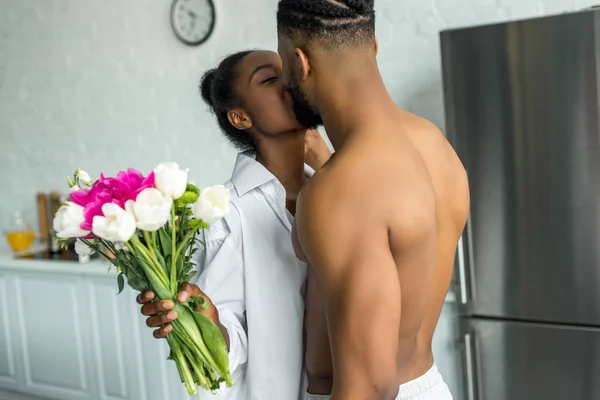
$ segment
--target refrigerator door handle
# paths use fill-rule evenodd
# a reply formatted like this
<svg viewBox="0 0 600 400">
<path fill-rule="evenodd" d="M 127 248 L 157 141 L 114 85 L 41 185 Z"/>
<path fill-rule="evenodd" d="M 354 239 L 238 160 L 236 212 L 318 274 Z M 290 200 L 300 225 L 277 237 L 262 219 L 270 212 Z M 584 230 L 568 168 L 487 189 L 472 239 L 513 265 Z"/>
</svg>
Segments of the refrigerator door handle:
<svg viewBox="0 0 600 400">
<path fill-rule="evenodd" d="M 466 305 L 469 301 L 466 271 L 465 259 L 464 236 L 459 239 L 457 251 L 458 268 L 459 276 L 460 299 L 461 305 Z"/>
<path fill-rule="evenodd" d="M 475 367 L 474 363 L 475 361 L 473 347 L 473 333 L 466 333 L 464 336 L 465 360 L 466 372 L 466 392 L 468 400 L 477 400 L 476 392 L 475 371 Z"/>
</svg>

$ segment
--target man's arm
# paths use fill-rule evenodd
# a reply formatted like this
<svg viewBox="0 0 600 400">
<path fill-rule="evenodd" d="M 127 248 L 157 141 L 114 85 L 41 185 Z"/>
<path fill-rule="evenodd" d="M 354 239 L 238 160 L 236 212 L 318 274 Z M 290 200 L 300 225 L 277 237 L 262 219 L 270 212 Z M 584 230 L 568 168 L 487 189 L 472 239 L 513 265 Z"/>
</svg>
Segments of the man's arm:
<svg viewBox="0 0 600 400">
<path fill-rule="evenodd" d="M 296 220 L 300 244 L 317 275 L 324 298 L 334 366 L 334 385 L 331 400 L 361 399 L 368 400 L 392 400 L 398 393 L 397 366 L 396 362 L 398 347 L 401 306 L 400 285 L 396 265 L 389 248 L 387 227 L 383 220 L 378 222 L 360 198 L 346 196 L 332 195 L 333 191 L 310 188 L 302 196 Z"/>
</svg>

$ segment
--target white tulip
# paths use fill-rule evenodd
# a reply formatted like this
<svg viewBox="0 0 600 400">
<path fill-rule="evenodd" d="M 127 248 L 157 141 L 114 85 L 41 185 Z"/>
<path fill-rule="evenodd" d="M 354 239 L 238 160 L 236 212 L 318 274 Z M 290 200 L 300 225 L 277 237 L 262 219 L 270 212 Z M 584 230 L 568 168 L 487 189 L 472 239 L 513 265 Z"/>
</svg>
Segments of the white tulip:
<svg viewBox="0 0 600 400">
<path fill-rule="evenodd" d="M 166 162 L 158 165 L 154 170 L 155 178 L 154 182 L 156 188 L 165 196 L 173 199 L 177 199 L 181 197 L 185 191 L 187 183 L 187 176 L 188 170 L 183 170 L 179 168 L 178 164 L 171 162 Z"/>
<path fill-rule="evenodd" d="M 64 239 L 82 237 L 89 235 L 90 231 L 82 230 L 80 227 L 81 223 L 84 222 L 84 208 L 81 206 L 72 202 L 67 202 L 66 204 L 60 207 L 55 216 L 53 222 L 53 228 L 57 236 Z"/>
<path fill-rule="evenodd" d="M 222 219 L 227 213 L 229 209 L 230 196 L 229 191 L 224 185 L 217 185 L 206 188 L 202 190 L 198 199 L 193 206 L 193 213 L 195 217 L 210 225 Z"/>
<path fill-rule="evenodd" d="M 90 176 L 87 172 L 82 170 L 78 170 L 76 174 L 78 179 L 82 183 L 86 186 L 91 186 L 93 182 Z"/>
<path fill-rule="evenodd" d="M 95 250 L 92 249 L 86 244 L 82 241 L 78 239 L 75 243 L 75 252 L 80 256 L 84 257 L 89 256 L 95 253 Z"/>
<path fill-rule="evenodd" d="M 92 231 L 95 235 L 105 240 L 112 242 L 127 242 L 133 235 L 136 229 L 136 225 L 134 216 L 117 205 L 113 203 L 105 203 L 102 207 L 103 216 L 96 216 L 93 218 Z"/>
<path fill-rule="evenodd" d="M 131 212 L 135 216 L 137 228 L 146 231 L 155 231 L 165 225 L 170 218 L 173 200 L 169 197 L 164 196 L 159 190 L 152 188 L 148 188 L 139 193 L 135 201 L 129 200 L 126 204 L 126 209 Z"/>
</svg>

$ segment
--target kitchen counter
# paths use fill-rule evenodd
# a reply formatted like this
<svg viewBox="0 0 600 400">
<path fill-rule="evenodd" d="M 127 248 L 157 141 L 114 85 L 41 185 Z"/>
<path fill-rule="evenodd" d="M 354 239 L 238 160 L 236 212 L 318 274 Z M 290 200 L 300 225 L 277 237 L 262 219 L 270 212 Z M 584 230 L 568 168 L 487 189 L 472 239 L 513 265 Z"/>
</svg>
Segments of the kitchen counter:
<svg viewBox="0 0 600 400">
<path fill-rule="evenodd" d="M 109 262 L 105 260 L 95 259 L 87 263 L 80 263 L 76 261 L 47 259 L 27 258 L 14 258 L 10 253 L 4 252 L 0 252 L 0 270 L 6 270 L 26 272 L 36 272 L 56 274 L 79 275 L 86 275 L 102 277 L 113 280 L 116 276 L 116 272 L 115 268 L 111 268 L 110 274 L 108 270 Z"/>
<path fill-rule="evenodd" d="M 98 259 L 82 264 L 76 261 L 35 259 L 15 259 L 5 252 L 0 254 L 0 399 L 4 391 L 51 399 L 69 400 L 82 399 L 163 400 L 178 400 L 189 399 L 172 362 L 166 360 L 168 353 L 166 342 L 154 339 L 135 301 L 136 293 L 127 286 L 121 295 L 117 296 L 116 269 L 108 270 L 109 262 Z M 460 392 L 459 365 L 455 334 L 456 314 L 455 296 L 449 294 L 437 327 L 433 344 L 436 361 L 456 397 Z"/>
</svg>

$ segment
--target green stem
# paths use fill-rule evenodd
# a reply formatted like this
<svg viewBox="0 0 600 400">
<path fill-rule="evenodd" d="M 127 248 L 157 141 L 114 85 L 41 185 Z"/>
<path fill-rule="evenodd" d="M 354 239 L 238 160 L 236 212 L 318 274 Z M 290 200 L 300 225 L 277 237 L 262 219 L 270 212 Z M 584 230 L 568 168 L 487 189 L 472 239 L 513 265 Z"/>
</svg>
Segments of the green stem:
<svg viewBox="0 0 600 400">
<path fill-rule="evenodd" d="M 161 275 L 156 272 L 155 268 L 152 268 L 152 260 L 148 256 L 143 254 L 143 249 L 140 248 L 141 244 L 137 239 L 133 240 L 132 238 L 131 243 L 125 243 L 132 253 L 136 250 L 149 262 L 147 263 L 139 262 L 147 278 L 151 285 L 151 289 L 158 295 L 160 299 L 165 300 L 174 297 L 167 282 Z"/>
<path fill-rule="evenodd" d="M 211 383 L 201 369 L 203 364 L 198 362 L 198 361 L 191 352 L 191 348 L 187 346 L 182 346 L 183 353 L 189 361 L 189 364 L 192 368 L 192 370 L 198 382 L 204 389 L 209 390 L 211 389 Z"/>
<path fill-rule="evenodd" d="M 164 273 L 164 270 L 162 265 L 158 259 L 157 254 L 156 256 L 157 249 L 155 243 L 155 232 L 153 232 L 152 240 L 150 237 L 149 233 L 146 231 L 142 231 L 145 240 L 148 247 L 148 251 L 154 262 L 156 267 L 161 271 L 161 275 L 165 277 L 166 279 L 166 273 Z"/>
<path fill-rule="evenodd" d="M 189 307 L 181 304 L 176 304 L 173 310 L 178 313 L 178 318 L 172 322 L 174 329 L 182 329 L 191 337 L 191 343 L 199 352 L 204 362 L 208 365 L 216 369 L 219 373 L 224 375 L 224 371 L 220 371 L 217 364 L 205 343 L 199 328 L 191 313 L 193 312 Z"/>
<path fill-rule="evenodd" d="M 173 204 L 171 208 L 171 214 L 172 220 L 171 224 L 172 230 L 171 228 L 172 238 L 172 255 L 170 275 L 171 290 L 175 293 L 177 290 L 177 281 L 176 266 L 178 254 L 176 252 L 176 234 L 175 211 L 175 205 Z"/>
<path fill-rule="evenodd" d="M 143 230 L 141 231 L 145 241 L 146 246 L 150 249 L 153 249 L 151 240 L 148 232 Z"/>
<path fill-rule="evenodd" d="M 188 394 L 193 395 L 197 393 L 194 376 L 190 370 L 180 345 L 175 338 L 171 338 L 171 334 L 167 338 L 173 356 L 174 362 L 175 360 L 182 381 L 186 387 Z"/>
<path fill-rule="evenodd" d="M 110 251 L 116 256 L 117 255 L 117 251 L 115 247 L 112 242 L 107 241 L 102 239 L 100 239 L 100 243 Z"/>
<path fill-rule="evenodd" d="M 183 248 L 189 241 L 201 228 L 202 227 L 198 227 L 189 232 L 184 238 L 180 245 L 174 252 L 173 260 L 174 259 L 175 260 L 180 254 Z"/>
<path fill-rule="evenodd" d="M 134 236 L 130 241 L 135 247 L 138 251 L 155 270 L 155 272 L 160 278 L 164 285 L 170 288 L 168 284 L 168 278 L 164 272 L 160 264 L 153 253 L 154 257 L 151 255 L 149 250 Z"/>
<path fill-rule="evenodd" d="M 94 244 L 90 241 L 86 239 L 79 239 L 85 244 L 99 254 L 103 255 L 103 254 L 98 246 Z M 118 273 L 120 273 L 121 269 L 114 259 L 110 258 L 105 255 L 104 254 L 104 258 L 109 261 L 109 263 L 115 266 L 117 270 Z M 115 257 L 116 255 L 114 251 L 110 250 L 112 251 Z M 109 273 L 110 271 L 110 265 L 109 267 Z"/>
</svg>

